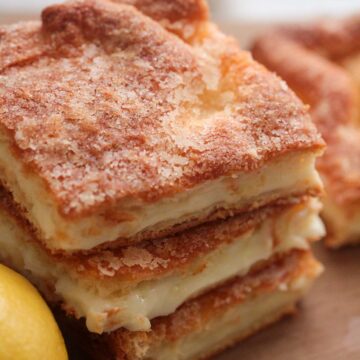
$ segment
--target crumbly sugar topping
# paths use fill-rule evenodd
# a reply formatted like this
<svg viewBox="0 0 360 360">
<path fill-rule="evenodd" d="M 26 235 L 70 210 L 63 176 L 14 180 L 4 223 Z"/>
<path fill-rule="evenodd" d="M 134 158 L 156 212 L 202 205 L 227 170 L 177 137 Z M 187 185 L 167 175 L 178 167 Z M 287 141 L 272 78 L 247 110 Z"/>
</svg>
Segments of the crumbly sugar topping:
<svg viewBox="0 0 360 360">
<path fill-rule="evenodd" d="M 116 4 L 105 1 L 85 0 L 51 6 L 43 11 L 41 23 L 30 23 L 0 28 L 0 129 L 9 138 L 12 148 L 24 165 L 42 179 L 58 206 L 60 212 L 66 216 L 77 216 L 118 204 L 121 200 L 131 197 L 152 201 L 185 190 L 205 181 L 240 171 L 253 171 L 270 159 L 291 151 L 322 147 L 322 142 L 310 121 L 306 109 L 280 80 L 255 63 L 247 52 L 240 51 L 233 40 L 223 35 L 211 24 L 202 19 L 201 32 L 189 41 L 168 31 L 160 24 L 130 5 Z"/>
</svg>

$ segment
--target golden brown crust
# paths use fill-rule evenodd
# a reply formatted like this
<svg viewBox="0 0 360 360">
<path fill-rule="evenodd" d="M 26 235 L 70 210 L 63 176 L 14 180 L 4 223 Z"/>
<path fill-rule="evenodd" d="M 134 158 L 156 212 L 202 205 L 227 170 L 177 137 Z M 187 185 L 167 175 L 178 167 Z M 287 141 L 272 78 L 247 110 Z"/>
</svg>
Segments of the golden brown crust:
<svg viewBox="0 0 360 360">
<path fill-rule="evenodd" d="M 162 277 L 177 272 L 185 271 L 193 263 L 198 262 L 199 269 L 206 265 L 206 256 L 221 246 L 232 242 L 248 230 L 256 228 L 266 219 L 276 217 L 291 207 L 296 207 L 300 209 L 307 206 L 307 197 L 296 197 L 291 203 L 288 198 L 280 202 L 276 201 L 262 208 L 224 220 L 220 220 L 187 230 L 177 235 L 151 241 L 145 241 L 134 245 L 108 250 L 99 250 L 93 253 L 59 254 L 52 253 L 44 247 L 36 237 L 35 233 L 30 224 L 20 216 L 9 194 L 4 189 L 0 189 L 0 208 L 12 217 L 17 223 L 29 236 L 34 245 L 39 248 L 41 252 L 45 251 L 53 262 L 61 265 L 69 274 L 83 281 L 101 281 L 104 287 L 121 282 L 131 282 L 134 287 L 138 282 Z"/>
<path fill-rule="evenodd" d="M 349 55 L 360 51 L 360 14 L 358 14 L 349 18 L 341 19 L 325 19 L 311 24 L 284 26 L 281 28 L 280 32 L 287 35 L 285 36 L 291 39 L 305 47 L 322 55 L 323 56 L 336 61 Z"/>
<path fill-rule="evenodd" d="M 359 93 L 360 87 L 351 74 L 346 71 L 341 65 L 343 60 L 359 53 L 360 49 L 360 15 L 346 20 L 330 20 L 308 25 L 297 25 L 280 28 L 263 36 L 256 41 L 253 48 L 255 58 L 284 78 L 300 97 L 311 106 L 311 114 L 327 143 L 328 149 L 318 163 L 318 167 L 324 179 L 329 198 L 346 211 L 353 211 L 354 207 L 360 208 L 360 174 L 359 170 L 360 158 L 360 130 L 358 126 L 358 119 L 360 112 Z"/>
<path fill-rule="evenodd" d="M 27 64 L 45 54 L 45 48 L 41 46 L 42 44 L 42 35 L 39 31 L 39 23 L 35 21 L 33 22 L 20 23 L 4 27 L 0 27 L 0 74 L 7 68 L 14 66 L 19 66 Z"/>
<path fill-rule="evenodd" d="M 341 68 L 336 64 L 329 61 L 320 55 L 308 49 L 288 38 L 284 34 L 276 32 L 269 33 L 258 39 L 253 48 L 254 57 L 270 69 L 274 71 L 286 80 L 290 87 L 307 103 L 311 106 L 310 110 L 314 120 L 321 131 L 328 145 L 330 138 L 336 127 L 342 124 L 346 125 L 356 118 L 356 89 L 349 75 Z"/>
<path fill-rule="evenodd" d="M 205 328 L 208 322 L 216 317 L 221 316 L 229 309 L 236 305 L 250 300 L 257 296 L 275 291 L 282 282 L 288 284 L 300 276 L 316 277 L 318 270 L 318 264 L 309 252 L 294 250 L 286 254 L 276 256 L 268 261 L 254 267 L 246 276 L 236 278 L 209 292 L 185 303 L 174 313 L 168 316 L 152 320 L 152 330 L 148 332 L 132 332 L 120 329 L 109 334 L 101 335 L 87 334 L 91 339 L 93 346 L 107 355 L 107 359 L 140 359 L 139 349 L 146 349 L 164 343 L 172 343 L 181 338 Z M 80 326 L 78 322 L 73 325 Z"/>
<path fill-rule="evenodd" d="M 132 5 L 148 16 L 157 21 L 168 30 L 182 37 L 188 41 L 194 40 L 199 37 L 201 37 L 201 29 L 208 19 L 208 8 L 205 0 L 174 0 L 170 1 L 166 0 L 111 0 L 112 2 Z"/>
<path fill-rule="evenodd" d="M 234 41 L 224 36 L 208 23 L 202 31 L 201 39 L 191 46 L 131 6 L 103 1 L 88 0 L 55 5 L 44 10 L 41 24 L 34 24 L 2 28 L 0 35 L 0 129 L 11 141 L 12 149 L 28 170 L 41 178 L 58 207 L 59 212 L 68 217 L 83 216 L 117 207 L 129 198 L 140 198 L 146 201 L 153 201 L 183 191 L 203 182 L 239 171 L 248 172 L 259 168 L 272 159 L 289 152 L 323 148 L 323 143 L 310 121 L 306 109 L 279 79 L 254 62 L 248 53 L 240 51 Z M 16 42 L 16 51 L 10 50 Z M 29 46 L 27 39 L 34 38 Z"/>
</svg>

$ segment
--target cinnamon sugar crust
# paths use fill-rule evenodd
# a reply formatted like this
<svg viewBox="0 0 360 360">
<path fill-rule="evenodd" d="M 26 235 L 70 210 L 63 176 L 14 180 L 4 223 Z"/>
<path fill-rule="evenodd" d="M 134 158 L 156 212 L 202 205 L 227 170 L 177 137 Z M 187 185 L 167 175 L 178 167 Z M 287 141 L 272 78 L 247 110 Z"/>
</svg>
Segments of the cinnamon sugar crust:
<svg viewBox="0 0 360 360">
<path fill-rule="evenodd" d="M 310 121 L 306 109 L 280 80 L 253 61 L 248 53 L 239 50 L 235 42 L 222 34 L 209 22 L 197 42 L 190 44 L 169 32 L 159 24 L 129 5 L 90 0 L 72 2 L 51 6 L 43 11 L 42 22 L 4 27 L 0 31 L 0 122 L 2 135 L 9 143 L 12 151 L 28 172 L 38 177 L 62 216 L 73 218 L 107 210 L 132 197 L 151 203 L 184 191 L 200 183 L 238 172 L 250 172 L 260 168 L 270 160 L 290 152 L 323 148 L 323 143 Z"/>
<path fill-rule="evenodd" d="M 256 41 L 253 48 L 255 58 L 284 78 L 301 99 L 309 104 L 312 117 L 327 142 L 327 150 L 322 158 L 318 162 L 318 168 L 323 178 L 327 194 L 327 202 L 330 206 L 325 206 L 324 215 L 330 227 L 334 228 L 332 222 L 337 223 L 339 218 L 343 218 L 342 224 L 336 224 L 335 234 L 330 242 L 338 246 L 347 243 L 347 237 L 352 243 L 356 237 L 360 240 L 360 229 L 356 224 L 360 215 L 360 174 L 358 170 L 360 165 L 360 130 L 359 126 L 360 106 L 360 83 L 358 74 L 360 45 L 360 16 L 355 16 L 347 19 L 331 19 L 312 24 L 305 25 L 285 26 L 268 33 Z"/>
<path fill-rule="evenodd" d="M 313 118 L 316 124 L 319 128 L 328 144 L 330 139 L 336 128 L 341 125 L 347 125 L 356 119 L 357 111 L 356 87 L 352 79 L 341 67 L 322 56 L 322 52 L 318 53 L 310 49 L 306 48 L 303 44 L 295 42 L 291 37 L 287 37 L 286 29 L 270 32 L 262 37 L 254 44 L 253 51 L 255 58 L 262 62 L 284 78 L 292 89 L 307 103 L 311 106 L 310 110 Z M 275 47 L 276 51 L 272 51 Z"/>
<path fill-rule="evenodd" d="M 204 0 L 175 0 L 171 1 L 165 0 L 159 0 L 155 1 L 151 0 L 111 0 L 112 2 L 131 5 L 138 9 L 146 15 L 157 21 L 169 31 L 174 33 L 190 42 L 199 38 L 201 38 L 201 31 L 206 25 L 208 19 L 209 13 L 206 1 Z"/>
<path fill-rule="evenodd" d="M 351 17 L 342 19 L 331 18 L 321 20 L 311 24 L 301 24 L 282 27 L 281 32 L 285 34 L 289 38 L 311 50 L 316 52 L 333 61 L 337 61 L 360 50 L 360 15 L 358 14 Z"/>
</svg>

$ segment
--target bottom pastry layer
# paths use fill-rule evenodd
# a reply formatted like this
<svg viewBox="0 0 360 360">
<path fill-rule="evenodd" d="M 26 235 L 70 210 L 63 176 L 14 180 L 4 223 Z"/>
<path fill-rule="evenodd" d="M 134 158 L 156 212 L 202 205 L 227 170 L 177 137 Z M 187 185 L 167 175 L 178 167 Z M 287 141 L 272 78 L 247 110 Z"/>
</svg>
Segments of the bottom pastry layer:
<svg viewBox="0 0 360 360">
<path fill-rule="evenodd" d="M 60 322 L 74 347 L 81 347 L 87 351 L 89 358 L 99 360 L 164 360 L 168 359 L 181 360 L 195 360 L 208 358 L 239 341 L 251 335 L 285 315 L 294 311 L 298 301 L 304 294 L 317 276 L 321 273 L 322 267 L 313 257 L 310 251 L 292 250 L 285 254 L 275 256 L 271 259 L 256 265 L 246 276 L 236 278 L 200 296 L 185 303 L 171 315 L 154 319 L 151 331 L 143 331 L 133 332 L 123 329 L 102 335 L 90 334 L 80 321 L 61 315 Z"/>
</svg>

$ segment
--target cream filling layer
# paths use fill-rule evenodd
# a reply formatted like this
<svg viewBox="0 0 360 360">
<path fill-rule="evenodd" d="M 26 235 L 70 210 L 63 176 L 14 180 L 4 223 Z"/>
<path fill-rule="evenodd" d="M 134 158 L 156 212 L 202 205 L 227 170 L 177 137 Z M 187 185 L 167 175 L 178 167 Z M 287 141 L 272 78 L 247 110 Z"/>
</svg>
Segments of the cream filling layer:
<svg viewBox="0 0 360 360">
<path fill-rule="evenodd" d="M 294 286 L 290 283 L 281 283 L 277 291 L 270 293 L 261 295 L 252 300 L 241 303 L 231 308 L 221 316 L 207 324 L 198 332 L 186 336 L 173 343 L 166 343 L 154 348 L 143 349 L 139 346 L 139 358 L 151 360 L 188 360 L 197 359 L 209 356 L 218 350 L 222 350 L 225 347 L 252 334 L 263 327 L 277 320 L 283 314 L 289 311 L 311 286 L 313 279 L 305 276 L 303 276 L 298 279 L 302 286 Z"/>
<path fill-rule="evenodd" d="M 130 330 L 150 330 L 150 320 L 155 317 L 168 315 L 173 312 L 186 300 L 234 276 L 246 274 L 250 267 L 259 261 L 267 259 L 277 252 L 281 252 L 294 248 L 308 248 L 308 240 L 318 238 L 324 235 L 324 227 L 318 215 L 320 207 L 317 201 L 312 201 L 306 206 L 294 206 L 277 216 L 268 218 L 261 224 L 218 248 L 203 258 L 190 265 L 184 273 L 175 273 L 169 276 L 140 283 L 127 294 L 120 295 L 116 292 L 102 297 L 96 290 L 96 286 L 91 288 L 72 278 L 61 265 L 54 263 L 37 247 L 27 241 L 27 234 L 20 229 L 3 211 L 0 217 L 0 256 L 9 261 L 20 271 L 30 272 L 32 278 L 40 285 L 42 280 L 50 279 L 54 284 L 56 293 L 64 302 L 67 306 L 74 310 L 77 317 L 85 317 L 87 326 L 90 331 L 100 333 L 114 330 L 120 327 L 124 327 Z M 122 291 L 120 282 L 118 291 Z"/>
<path fill-rule="evenodd" d="M 190 219 L 208 215 L 217 208 L 241 208 L 258 202 L 262 196 L 272 194 L 275 198 L 321 186 L 320 179 L 315 169 L 315 161 L 317 154 L 309 153 L 297 153 L 285 156 L 272 162 L 255 172 L 236 174 L 205 183 L 171 197 L 166 198 L 154 203 L 146 203 L 139 200 L 129 199 L 121 202 L 113 212 L 121 212 L 122 219 L 116 222 L 107 220 L 106 216 L 99 214 L 77 219 L 67 219 L 58 212 L 56 204 L 39 178 L 24 170 L 21 161 L 14 156 L 9 149 L 8 140 L 0 135 L 0 179 L 13 194 L 15 201 L 26 208 L 28 218 L 39 231 L 41 240 L 45 242 L 49 248 L 69 251 L 89 249 L 106 242 L 114 241 L 119 238 L 128 238 L 142 232 L 153 228 L 157 231 L 169 228 Z M 94 199 L 89 195 L 83 200 L 91 203 Z"/>
</svg>

